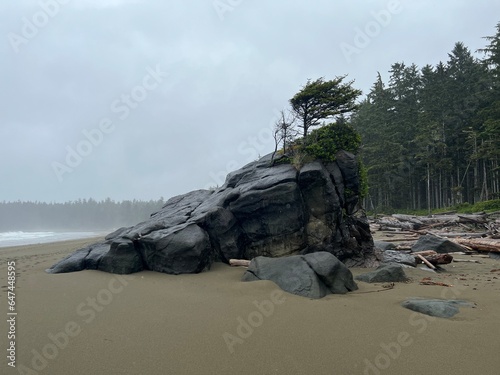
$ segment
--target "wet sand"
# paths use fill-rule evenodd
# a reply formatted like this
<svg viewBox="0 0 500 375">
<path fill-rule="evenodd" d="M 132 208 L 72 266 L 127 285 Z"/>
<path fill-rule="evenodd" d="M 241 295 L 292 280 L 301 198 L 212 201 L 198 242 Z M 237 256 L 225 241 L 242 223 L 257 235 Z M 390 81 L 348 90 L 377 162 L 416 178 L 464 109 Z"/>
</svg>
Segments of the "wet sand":
<svg viewBox="0 0 500 375">
<path fill-rule="evenodd" d="M 248 283 L 239 282 L 244 269 L 217 264 L 203 274 L 174 276 L 147 271 L 125 277 L 92 270 L 52 276 L 44 270 L 76 249 L 96 240 L 80 240 L 0 249 L 0 304 L 3 316 L 0 325 L 0 341 L 3 354 L 0 363 L 0 374 L 48 374 L 52 375 L 83 374 L 312 374 L 413 374 L 468 374 L 497 375 L 500 370 L 500 272 L 490 272 L 500 268 L 500 261 L 475 257 L 480 263 L 454 263 L 445 266 L 447 272 L 436 274 L 417 269 L 406 270 L 412 282 L 398 283 L 390 290 L 381 284 L 358 283 L 359 290 L 345 295 L 330 295 L 318 301 L 283 293 L 271 282 L 263 281 Z M 463 299 L 477 304 L 474 308 L 462 307 L 458 315 L 450 319 L 433 318 L 404 309 L 399 304 L 408 297 Z M 10 261 L 15 261 L 16 274 L 15 339 L 16 368 L 8 367 L 9 329 L 7 268 Z M 418 285 L 424 277 L 454 285 L 450 287 Z M 352 269 L 355 275 L 368 270 Z"/>
</svg>

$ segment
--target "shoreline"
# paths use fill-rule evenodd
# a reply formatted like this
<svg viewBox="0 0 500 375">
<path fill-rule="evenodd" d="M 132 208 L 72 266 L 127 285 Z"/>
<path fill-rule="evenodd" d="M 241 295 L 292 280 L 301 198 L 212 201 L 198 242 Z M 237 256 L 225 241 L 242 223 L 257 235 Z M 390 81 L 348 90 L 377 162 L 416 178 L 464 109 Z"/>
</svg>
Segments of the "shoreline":
<svg viewBox="0 0 500 375">
<path fill-rule="evenodd" d="M 28 237 L 9 239 L 11 238 L 0 237 L 0 251 L 6 248 L 27 246 L 49 244 L 59 242 L 76 241 L 104 237 L 111 232 L 103 231 L 85 231 L 77 232 L 79 231 L 69 232 L 45 231 L 28 232 L 20 231 L 15 231 L 11 232 L 1 232 L 0 235 L 15 233 L 22 233 L 27 234 L 38 233 L 36 234 L 42 233 L 47 235 L 33 238 Z M 11 243 L 16 240 L 19 243 Z"/>
<path fill-rule="evenodd" d="M 93 237 L 70 240 L 66 240 L 44 243 L 40 243 L 25 245 L 20 245 L 0 247 L 0 264 L 8 257 L 18 257 L 57 254 L 68 254 L 76 250 L 85 246 L 99 241 L 104 240 L 104 236 Z"/>
<path fill-rule="evenodd" d="M 481 258 L 481 264 L 461 263 L 446 265 L 446 273 L 434 274 L 416 269 L 404 269 L 412 281 L 408 283 L 397 283 L 393 289 L 382 290 L 382 285 L 357 282 L 359 290 L 343 295 L 331 295 L 319 300 L 312 300 L 282 292 L 274 283 L 267 281 L 244 283 L 239 280 L 245 269 L 215 263 L 211 270 L 199 274 L 169 275 L 147 270 L 127 276 L 89 270 L 64 274 L 47 274 L 45 270 L 71 252 L 103 238 L 95 238 L 47 244 L 12 247 L 0 252 L 0 299 L 7 302 L 7 261 L 14 259 L 16 266 L 16 368 L 8 367 L 6 356 L 0 358 L 0 368 L 3 375 L 18 374 L 21 366 L 34 370 L 38 374 L 64 375 L 68 373 L 121 374 L 145 374 L 150 373 L 189 374 L 394 374 L 477 373 L 495 375 L 500 367 L 498 313 L 500 309 L 500 273 L 489 272 L 500 267 L 500 262 Z M 460 313 L 450 319 L 434 318 L 415 313 L 400 306 L 401 301 L 410 297 L 462 299 L 476 303 L 475 308 L 461 308 Z M 451 288 L 418 285 L 419 280 L 425 277 L 453 284 Z M 1 350 L 6 350 L 7 320 L 0 319 Z M 369 271 L 354 267 L 353 275 Z"/>
</svg>

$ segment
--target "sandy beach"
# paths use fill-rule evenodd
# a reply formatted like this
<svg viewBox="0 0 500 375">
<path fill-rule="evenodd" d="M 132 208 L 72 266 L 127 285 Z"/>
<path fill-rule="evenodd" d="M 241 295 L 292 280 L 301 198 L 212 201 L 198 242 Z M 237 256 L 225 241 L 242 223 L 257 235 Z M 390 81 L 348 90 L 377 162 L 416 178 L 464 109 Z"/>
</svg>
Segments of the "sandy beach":
<svg viewBox="0 0 500 375">
<path fill-rule="evenodd" d="M 360 290 L 346 295 L 331 295 L 319 300 L 311 300 L 282 292 L 270 281 L 245 283 L 239 281 L 244 269 L 217 264 L 203 274 L 175 276 L 152 272 L 121 276 L 95 271 L 50 275 L 44 270 L 76 249 L 96 240 L 75 241 L 0 249 L 0 278 L 2 315 L 0 330 L 3 356 L 0 361 L 0 374 L 44 374 L 57 375 L 78 374 L 320 374 L 468 374 L 497 375 L 500 370 L 500 272 L 490 272 L 500 268 L 500 261 L 476 257 L 481 263 L 455 263 L 445 266 L 447 272 L 438 274 L 416 269 L 405 270 L 412 282 L 396 284 L 391 290 L 380 284 L 358 283 Z M 450 319 L 433 318 L 404 309 L 399 304 L 408 297 L 463 299 L 477 304 L 474 308 L 462 307 L 459 314 Z M 15 261 L 15 320 L 8 314 L 8 262 Z M 424 277 L 454 285 L 450 287 L 418 285 Z M 15 341 L 15 368 L 9 367 L 9 341 Z M 367 271 L 363 269 L 352 269 L 355 275 Z M 8 340 L 8 333 L 15 333 L 15 340 Z"/>
</svg>

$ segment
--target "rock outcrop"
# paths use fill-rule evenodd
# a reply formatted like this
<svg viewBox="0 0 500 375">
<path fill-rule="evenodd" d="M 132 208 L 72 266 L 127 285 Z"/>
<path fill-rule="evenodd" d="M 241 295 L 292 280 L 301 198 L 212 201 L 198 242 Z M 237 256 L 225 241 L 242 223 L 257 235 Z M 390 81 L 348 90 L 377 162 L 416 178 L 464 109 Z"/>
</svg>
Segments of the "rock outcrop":
<svg viewBox="0 0 500 375">
<path fill-rule="evenodd" d="M 208 269 L 213 261 L 227 262 L 232 258 L 251 259 L 259 256 L 280 257 L 325 251 L 331 253 L 348 266 L 373 266 L 377 263 L 373 251 L 373 242 L 368 223 L 358 204 L 360 188 L 356 156 L 342 150 L 337 155 L 335 162 L 324 163 L 317 161 L 305 164 L 298 170 L 292 165 L 279 159 L 273 162 L 270 154 L 228 175 L 223 186 L 214 190 L 199 190 L 171 198 L 161 210 L 151 215 L 150 219 L 129 228 L 122 228 L 106 236 L 105 241 L 79 250 L 48 269 L 49 273 L 71 272 L 86 269 L 95 269 L 115 273 L 126 274 L 148 269 L 171 274 L 196 273 Z"/>
<path fill-rule="evenodd" d="M 463 250 L 463 247 L 445 238 L 430 234 L 420 236 L 415 244 L 411 248 L 412 252 L 415 252 L 427 250 L 433 250 L 438 253 L 442 253 L 459 252 Z"/>
<path fill-rule="evenodd" d="M 409 254 L 401 251 L 395 250 L 386 250 L 382 252 L 381 257 L 382 258 L 381 265 L 396 264 L 400 265 L 404 265 L 412 267 L 416 267 L 417 263 L 414 255 Z"/>
<path fill-rule="evenodd" d="M 318 299 L 330 294 L 344 294 L 358 289 L 358 285 L 354 282 L 352 272 L 331 253 L 323 252 L 311 253 L 311 254 L 291 256 L 280 258 L 271 258 L 260 256 L 252 260 L 247 270 L 243 276 L 241 281 L 246 281 L 269 280 L 274 282 L 282 289 L 290 293 L 310 298 Z"/>
</svg>

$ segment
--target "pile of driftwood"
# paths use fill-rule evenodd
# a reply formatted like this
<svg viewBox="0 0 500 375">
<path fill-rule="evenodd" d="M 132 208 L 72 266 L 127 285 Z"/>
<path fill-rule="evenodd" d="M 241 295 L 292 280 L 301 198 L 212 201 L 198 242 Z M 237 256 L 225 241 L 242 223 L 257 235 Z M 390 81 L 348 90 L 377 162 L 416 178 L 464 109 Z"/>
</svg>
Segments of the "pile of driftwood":
<svg viewBox="0 0 500 375">
<path fill-rule="evenodd" d="M 379 238 L 387 242 L 398 242 L 396 250 L 410 250 L 415 241 L 422 235 L 430 234 L 445 238 L 457 244 L 462 248 L 463 252 L 458 254 L 439 254 L 433 251 L 427 251 L 412 253 L 416 258 L 417 263 L 424 263 L 430 268 L 439 270 L 439 265 L 462 261 L 479 262 L 475 260 L 453 259 L 452 255 L 471 254 L 478 252 L 494 253 L 500 255 L 500 212 L 489 213 L 461 214 L 450 212 L 437 215 L 423 216 L 417 216 L 398 214 L 371 219 L 371 225 L 372 231 L 377 232 Z"/>
<path fill-rule="evenodd" d="M 412 233 L 425 234 L 431 231 L 439 231 L 441 235 L 448 237 L 457 237 L 468 236 L 481 237 L 490 236 L 493 238 L 500 238 L 500 212 L 489 213 L 463 214 L 459 214 L 451 212 L 437 215 L 423 216 L 416 216 L 400 214 L 396 214 L 389 216 L 385 216 L 374 219 L 373 222 L 379 225 L 379 230 L 395 231 L 400 230 L 410 231 Z"/>
<path fill-rule="evenodd" d="M 397 237 L 383 240 L 385 241 L 406 241 L 418 238 L 419 235 L 432 234 L 447 238 L 459 244 L 476 251 L 500 252 L 500 232 L 500 212 L 489 213 L 461 214 L 451 212 L 437 215 L 423 216 L 417 216 L 398 214 L 380 217 L 372 220 L 373 229 L 384 232 L 388 237 Z"/>
</svg>

